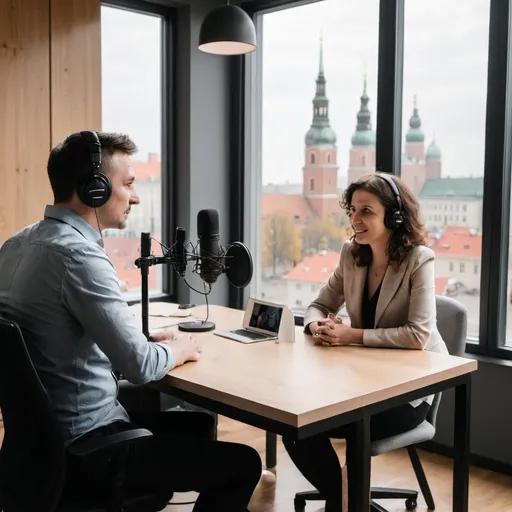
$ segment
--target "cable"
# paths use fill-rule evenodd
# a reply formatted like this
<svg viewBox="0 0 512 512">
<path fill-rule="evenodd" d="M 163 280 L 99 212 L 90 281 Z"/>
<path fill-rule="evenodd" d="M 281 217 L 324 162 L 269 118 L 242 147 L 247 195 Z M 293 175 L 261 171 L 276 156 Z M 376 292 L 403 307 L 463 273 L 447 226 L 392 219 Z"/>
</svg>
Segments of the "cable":
<svg viewBox="0 0 512 512">
<path fill-rule="evenodd" d="M 98 227 L 99 232 L 101 237 L 102 247 L 104 247 L 104 242 L 101 228 L 98 217 L 97 210 L 95 207 L 94 210 Z"/>
<path fill-rule="evenodd" d="M 168 252 L 171 250 L 171 249 L 156 239 L 152 237 L 151 238 L 151 239 L 159 244 L 161 248 Z"/>
</svg>

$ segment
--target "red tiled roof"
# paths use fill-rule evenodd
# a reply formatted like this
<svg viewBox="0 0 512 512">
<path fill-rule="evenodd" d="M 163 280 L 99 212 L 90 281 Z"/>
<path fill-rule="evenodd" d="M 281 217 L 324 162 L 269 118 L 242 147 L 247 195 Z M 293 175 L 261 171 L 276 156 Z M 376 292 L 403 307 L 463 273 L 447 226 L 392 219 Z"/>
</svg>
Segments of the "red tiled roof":
<svg viewBox="0 0 512 512">
<path fill-rule="evenodd" d="M 285 279 L 318 283 L 323 283 L 327 281 L 334 270 L 339 261 L 340 256 L 339 252 L 331 251 L 324 251 L 311 256 L 307 257 L 295 266 L 289 273 L 284 276 Z"/>
<path fill-rule="evenodd" d="M 299 222 L 305 222 L 308 217 L 313 217 L 314 213 L 306 198 L 301 195 L 268 194 L 263 194 L 262 197 L 261 208 L 262 216 L 264 217 L 279 212 L 286 212 L 299 217 Z"/>
<path fill-rule="evenodd" d="M 443 295 L 447 284 L 450 278 L 446 277 L 436 277 L 435 280 L 435 293 L 439 295 Z"/>
<path fill-rule="evenodd" d="M 161 175 L 161 163 L 158 156 L 154 153 L 149 153 L 147 162 L 136 161 L 132 161 L 132 165 L 134 170 L 137 181 L 159 180 Z"/>
<path fill-rule="evenodd" d="M 140 288 L 142 283 L 140 269 L 136 267 L 134 262 L 140 255 L 140 239 L 135 238 L 113 237 L 104 237 L 104 247 L 117 272 L 122 290 L 125 291 Z M 157 285 L 157 274 L 158 270 L 154 266 L 150 268 L 148 282 L 148 287 L 153 290 Z M 153 250 L 155 255 L 162 254 L 153 243 Z"/>
<path fill-rule="evenodd" d="M 482 236 L 478 234 L 473 234 L 469 228 L 449 226 L 443 230 L 443 234 L 439 240 L 432 238 L 429 239 L 429 245 L 434 251 L 437 256 L 449 256 L 458 258 L 463 257 L 475 259 L 480 259 L 482 250 Z"/>
</svg>

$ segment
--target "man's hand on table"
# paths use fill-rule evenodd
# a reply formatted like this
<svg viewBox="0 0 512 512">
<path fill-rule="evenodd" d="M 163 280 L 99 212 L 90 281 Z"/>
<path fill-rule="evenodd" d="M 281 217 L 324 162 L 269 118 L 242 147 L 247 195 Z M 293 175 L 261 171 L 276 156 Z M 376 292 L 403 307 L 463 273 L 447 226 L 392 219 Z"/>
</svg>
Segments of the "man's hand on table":
<svg viewBox="0 0 512 512">
<path fill-rule="evenodd" d="M 189 361 L 198 361 L 202 352 L 202 348 L 198 343 L 195 337 L 190 334 L 182 334 L 170 329 L 164 329 L 164 330 L 152 333 L 150 337 L 150 341 L 169 344 L 168 345 L 172 348 L 175 360 L 174 367 L 180 366 Z"/>
</svg>

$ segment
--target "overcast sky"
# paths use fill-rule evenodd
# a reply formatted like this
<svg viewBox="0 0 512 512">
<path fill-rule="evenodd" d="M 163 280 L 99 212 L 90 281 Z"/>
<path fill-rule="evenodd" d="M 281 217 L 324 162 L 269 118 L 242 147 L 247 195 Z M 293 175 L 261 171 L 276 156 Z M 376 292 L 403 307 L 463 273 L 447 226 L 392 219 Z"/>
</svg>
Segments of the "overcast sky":
<svg viewBox="0 0 512 512">
<path fill-rule="evenodd" d="M 139 153 L 134 159 L 146 160 L 148 152 L 161 153 L 161 18 L 156 16 L 144 15 L 121 9 L 102 6 L 102 130 L 107 131 L 117 131 L 129 134 L 139 147 Z"/>
<path fill-rule="evenodd" d="M 263 182 L 300 182 L 304 157 L 304 137 L 312 121 L 312 102 L 318 70 L 320 32 L 324 38 L 324 58 L 331 123 L 338 137 L 338 159 L 341 175 L 346 175 L 351 137 L 354 132 L 366 66 L 373 126 L 376 127 L 376 105 L 378 50 L 378 0 L 343 1 L 326 0 L 313 4 L 265 14 L 263 44 L 258 50 L 263 53 Z M 489 9 L 489 0 L 446 1 L 442 0 L 407 0 L 406 5 L 403 129 L 404 138 L 416 93 L 427 147 L 434 135 L 443 155 L 443 176 L 483 176 Z M 103 129 L 126 132 L 133 136 L 141 151 L 137 158 L 145 158 L 148 151 L 160 152 L 160 20 L 155 17 L 102 7 L 103 97 Z"/>
</svg>

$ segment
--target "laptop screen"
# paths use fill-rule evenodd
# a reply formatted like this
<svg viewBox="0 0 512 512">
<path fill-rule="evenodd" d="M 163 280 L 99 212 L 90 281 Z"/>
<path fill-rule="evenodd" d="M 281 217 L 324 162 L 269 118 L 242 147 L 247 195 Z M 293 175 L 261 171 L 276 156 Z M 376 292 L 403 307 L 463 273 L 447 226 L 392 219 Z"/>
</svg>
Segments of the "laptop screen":
<svg viewBox="0 0 512 512">
<path fill-rule="evenodd" d="M 267 332 L 278 333 L 282 315 L 282 308 L 265 304 L 260 304 L 255 301 L 249 323 L 249 327 L 255 328 L 267 331 Z"/>
</svg>

